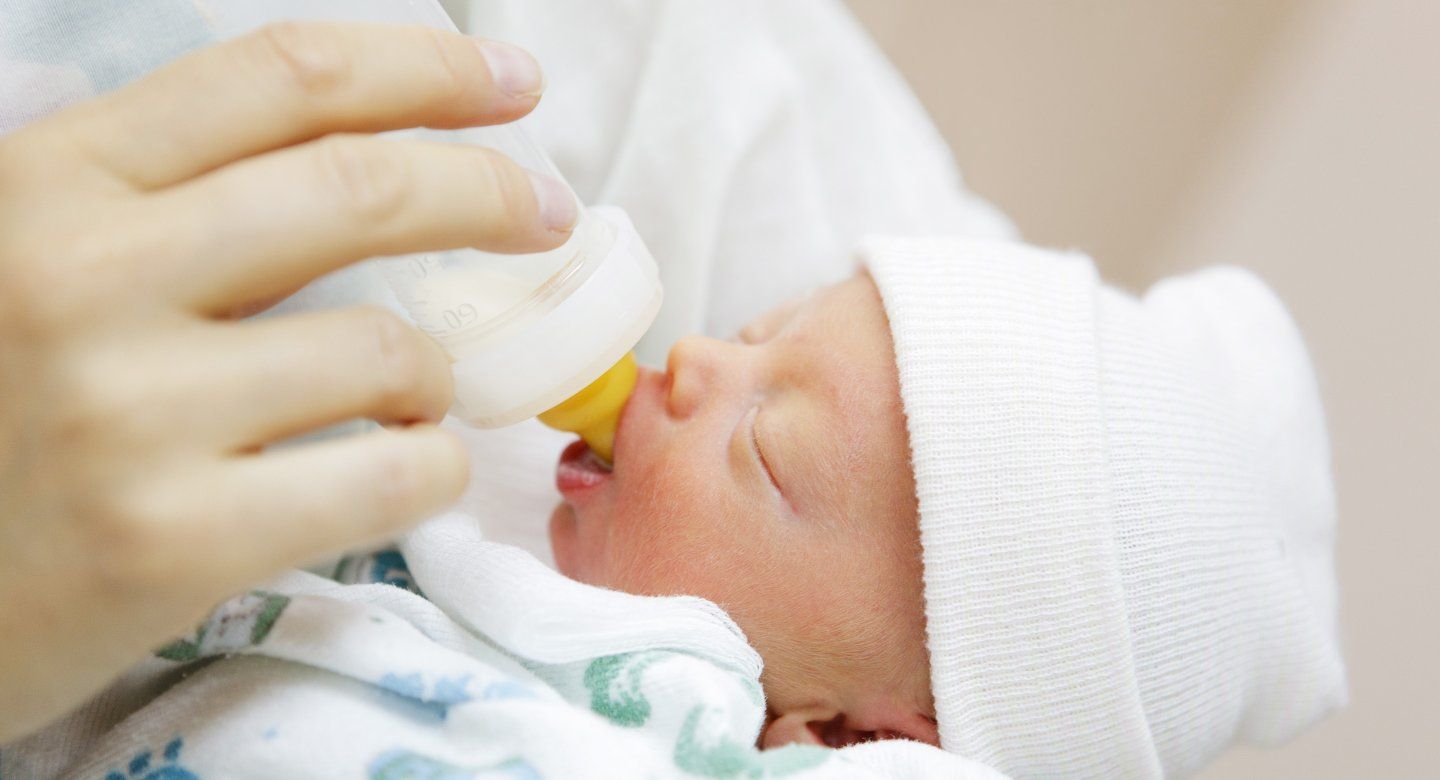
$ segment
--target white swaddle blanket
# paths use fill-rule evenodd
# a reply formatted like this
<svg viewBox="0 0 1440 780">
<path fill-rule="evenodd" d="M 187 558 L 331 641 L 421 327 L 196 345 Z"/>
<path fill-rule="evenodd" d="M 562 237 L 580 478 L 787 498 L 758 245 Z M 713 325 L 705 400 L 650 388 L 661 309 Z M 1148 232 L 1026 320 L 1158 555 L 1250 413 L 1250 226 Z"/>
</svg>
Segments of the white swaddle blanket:
<svg viewBox="0 0 1440 780">
<path fill-rule="evenodd" d="M 401 544 L 414 569 L 394 550 L 344 560 L 336 574 L 348 584 L 294 571 L 220 606 L 195 632 L 156 651 L 157 659 L 132 673 L 123 685 L 132 689 L 168 688 L 91 743 L 62 774 L 79 778 L 362 778 L 796 777 L 877 777 L 904 766 L 907 776 L 994 777 L 987 769 L 919 743 L 858 746 L 840 751 L 802 745 L 761 752 L 754 745 L 765 717 L 759 658 L 721 609 L 692 597 L 646 598 L 593 588 L 564 578 L 512 546 L 485 542 L 475 519 L 454 512 L 425 524 Z M 7 777 L 47 775 L 57 768 L 42 761 L 85 742 L 84 729 L 125 715 L 102 699 L 71 719 L 68 743 L 24 742 L 9 763 Z"/>
</svg>

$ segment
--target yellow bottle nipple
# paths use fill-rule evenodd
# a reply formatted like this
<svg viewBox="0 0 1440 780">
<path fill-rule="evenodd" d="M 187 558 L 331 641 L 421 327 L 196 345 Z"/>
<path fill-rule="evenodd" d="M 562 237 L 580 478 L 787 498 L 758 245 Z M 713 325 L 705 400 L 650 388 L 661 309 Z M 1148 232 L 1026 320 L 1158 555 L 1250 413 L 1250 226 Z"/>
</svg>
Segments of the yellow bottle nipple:
<svg viewBox="0 0 1440 780">
<path fill-rule="evenodd" d="M 592 451 L 608 462 L 612 462 L 615 433 L 623 407 L 636 386 L 638 371 L 634 353 L 627 353 L 625 357 L 590 384 L 562 403 L 537 417 L 541 422 L 554 429 L 578 434 Z"/>
</svg>

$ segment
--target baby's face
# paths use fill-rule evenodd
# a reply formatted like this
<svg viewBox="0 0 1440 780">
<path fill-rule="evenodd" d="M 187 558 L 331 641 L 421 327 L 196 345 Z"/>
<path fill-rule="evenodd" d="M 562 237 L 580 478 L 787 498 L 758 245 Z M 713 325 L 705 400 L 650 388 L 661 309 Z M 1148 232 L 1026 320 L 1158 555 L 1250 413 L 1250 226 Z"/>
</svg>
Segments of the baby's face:
<svg viewBox="0 0 1440 780">
<path fill-rule="evenodd" d="M 617 431 L 614 472 L 600 470 L 578 443 L 563 455 L 556 479 L 565 501 L 552 515 L 549 534 L 560 570 L 584 582 L 639 594 L 703 596 L 726 608 L 765 660 L 764 684 L 772 720 L 767 743 L 818 738 L 838 742 L 899 733 L 935 742 L 925 643 L 920 559 L 913 480 L 888 325 L 876 290 L 867 276 L 860 276 L 760 317 L 729 342 L 697 337 L 680 341 L 670 353 L 666 372 L 643 371 Z"/>
</svg>

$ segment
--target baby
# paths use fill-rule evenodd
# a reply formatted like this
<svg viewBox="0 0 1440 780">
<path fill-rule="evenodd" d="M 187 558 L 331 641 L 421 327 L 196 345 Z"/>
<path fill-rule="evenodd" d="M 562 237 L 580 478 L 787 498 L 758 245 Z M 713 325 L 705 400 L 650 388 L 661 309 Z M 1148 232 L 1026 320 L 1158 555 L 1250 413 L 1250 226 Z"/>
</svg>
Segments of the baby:
<svg viewBox="0 0 1440 780">
<path fill-rule="evenodd" d="M 640 594 L 705 596 L 727 610 L 762 656 L 768 717 L 760 744 L 815 743 L 837 746 L 896 736 L 943 746 L 1017 776 L 1183 774 L 1193 771 L 1234 739 L 1267 744 L 1285 739 L 1344 701 L 1343 669 L 1336 645 L 1331 554 L 1333 507 L 1322 418 L 1305 351 L 1282 307 L 1251 274 L 1222 268 L 1163 283 L 1140 300 L 1098 284 L 1088 260 L 1002 242 L 954 239 L 877 242 L 865 251 L 866 271 L 754 320 L 733 339 L 688 338 L 673 346 L 665 372 L 644 371 L 620 423 L 612 472 L 577 442 L 561 455 L 556 482 L 565 500 L 550 517 L 550 537 L 558 568 L 582 582 Z"/>
<path fill-rule="evenodd" d="M 666 373 L 644 370 L 617 432 L 614 472 L 602 467 L 580 442 L 564 451 L 556 483 L 565 500 L 551 516 L 552 549 L 561 572 L 588 583 L 641 594 L 703 596 L 726 608 L 764 658 L 767 701 L 776 718 L 762 737 L 766 746 L 801 740 L 843 744 L 872 736 L 904 736 L 938 745 L 925 646 L 922 574 L 915 494 L 895 366 L 884 309 L 870 277 L 862 275 L 761 316 L 730 342 L 692 336 L 671 349 Z"/>
</svg>

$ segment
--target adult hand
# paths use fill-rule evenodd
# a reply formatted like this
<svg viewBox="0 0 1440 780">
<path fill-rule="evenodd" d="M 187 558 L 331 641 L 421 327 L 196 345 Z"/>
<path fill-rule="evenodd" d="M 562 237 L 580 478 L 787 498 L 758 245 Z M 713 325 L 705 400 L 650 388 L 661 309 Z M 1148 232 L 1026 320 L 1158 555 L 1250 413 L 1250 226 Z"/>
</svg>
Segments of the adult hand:
<svg viewBox="0 0 1440 780">
<path fill-rule="evenodd" d="M 533 58 L 514 47 L 427 29 L 286 23 L 191 55 L 120 91 L 71 108 L 0 140 L 0 638 L 0 742 L 25 734 L 75 706 L 155 645 L 190 628 L 217 601 L 257 579 L 330 550 L 383 537 L 455 500 L 468 476 L 464 449 L 437 426 L 452 398 L 448 359 L 434 342 L 383 310 L 360 308 L 250 321 L 237 320 L 328 271 L 366 257 L 471 246 L 501 252 L 540 251 L 564 242 L 576 215 L 574 203 L 558 182 L 533 178 L 507 158 L 479 148 L 373 138 L 368 133 L 417 126 L 449 128 L 511 121 L 533 108 L 543 84 Z M 397 424 L 388 431 L 262 452 L 265 444 L 358 416 Z"/>
</svg>

